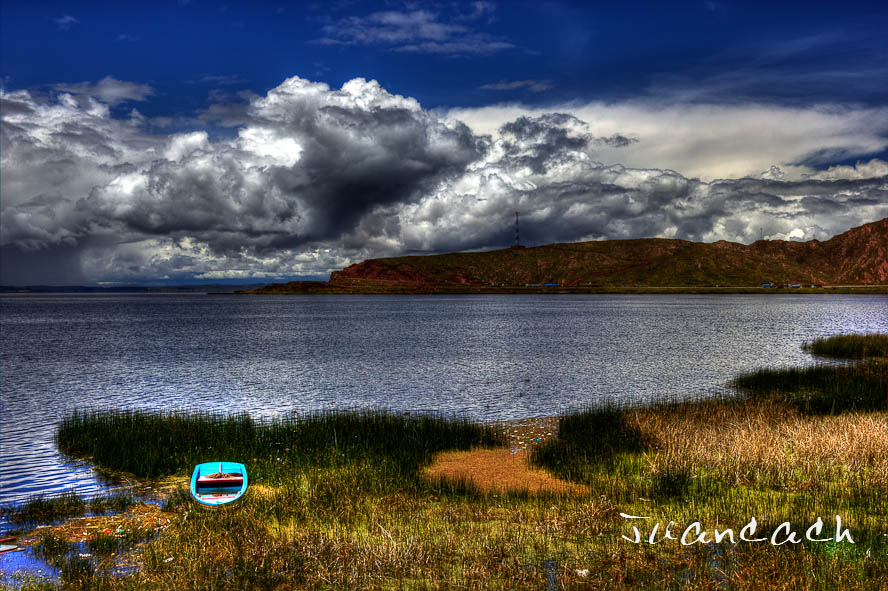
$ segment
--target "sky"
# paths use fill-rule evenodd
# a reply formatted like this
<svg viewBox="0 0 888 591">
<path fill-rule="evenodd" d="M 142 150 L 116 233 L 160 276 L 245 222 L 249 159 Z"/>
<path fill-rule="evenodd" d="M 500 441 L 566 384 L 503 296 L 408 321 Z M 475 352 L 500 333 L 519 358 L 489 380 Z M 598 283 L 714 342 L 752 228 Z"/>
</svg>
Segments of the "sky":
<svg viewBox="0 0 888 591">
<path fill-rule="evenodd" d="M 326 279 L 331 271 L 374 257 L 502 248 L 513 240 L 515 211 L 521 212 L 521 240 L 525 244 L 660 237 L 698 241 L 821 240 L 888 215 L 888 9 L 879 2 L 674 2 L 372 1 L 241 3 L 192 0 L 112 3 L 1 1 L 0 10 L 0 285 L 148 285 Z"/>
</svg>

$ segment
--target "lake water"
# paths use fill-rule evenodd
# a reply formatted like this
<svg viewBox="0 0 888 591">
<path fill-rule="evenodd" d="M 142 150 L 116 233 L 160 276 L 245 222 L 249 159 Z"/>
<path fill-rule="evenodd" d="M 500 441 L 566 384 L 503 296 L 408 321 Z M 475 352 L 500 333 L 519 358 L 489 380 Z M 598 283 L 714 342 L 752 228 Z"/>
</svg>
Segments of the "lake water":
<svg viewBox="0 0 888 591">
<path fill-rule="evenodd" d="M 816 362 L 799 348 L 807 339 L 841 333 L 886 332 L 888 296 L 762 295 L 319 296 L 77 295 L 0 297 L 2 396 L 0 455 L 0 503 L 17 502 L 34 495 L 73 490 L 88 496 L 104 487 L 89 467 L 68 462 L 53 447 L 55 422 L 77 408 L 203 410 L 223 413 L 244 411 L 263 417 L 329 409 L 386 408 L 394 411 L 446 413 L 484 421 L 550 415 L 607 401 L 642 403 L 656 399 L 706 395 L 720 389 L 736 374 L 764 366 L 802 365 Z"/>
</svg>

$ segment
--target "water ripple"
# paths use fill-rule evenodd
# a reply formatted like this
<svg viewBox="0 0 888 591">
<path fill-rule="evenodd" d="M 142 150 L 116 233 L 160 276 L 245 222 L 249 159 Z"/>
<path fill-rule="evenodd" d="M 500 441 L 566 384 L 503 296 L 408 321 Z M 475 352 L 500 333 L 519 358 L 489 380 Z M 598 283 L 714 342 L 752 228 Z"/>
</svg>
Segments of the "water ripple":
<svg viewBox="0 0 888 591">
<path fill-rule="evenodd" d="M 106 485 L 88 466 L 73 464 L 56 451 L 52 438 L 57 422 L 76 408 L 120 408 L 246 412 L 262 418 L 318 410 L 382 407 L 396 411 L 435 412 L 487 420 L 549 415 L 606 401 L 638 402 L 711 393 L 736 374 L 760 367 L 808 364 L 813 360 L 799 349 L 803 341 L 839 333 L 886 331 L 886 296 L 810 296 L 793 294 L 776 296 L 616 296 L 302 297 L 88 296 L 0 296 L 2 399 L 0 462 L 0 503 L 18 502 L 37 494 L 57 494 L 68 489 L 89 495 L 103 490 Z"/>
</svg>

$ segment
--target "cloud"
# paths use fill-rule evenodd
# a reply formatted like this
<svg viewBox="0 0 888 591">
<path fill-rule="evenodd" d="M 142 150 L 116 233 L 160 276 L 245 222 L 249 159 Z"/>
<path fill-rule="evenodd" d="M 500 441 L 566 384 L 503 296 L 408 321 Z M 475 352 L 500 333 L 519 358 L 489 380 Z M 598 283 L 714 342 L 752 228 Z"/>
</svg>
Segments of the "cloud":
<svg viewBox="0 0 888 591">
<path fill-rule="evenodd" d="M 40 98 L 25 91 L 2 92 L 0 251 L 4 283 L 138 281 L 162 276 L 175 280 L 234 278 L 252 279 L 320 276 L 367 257 L 501 247 L 510 243 L 514 210 L 522 212 L 522 239 L 528 244 L 652 236 L 752 242 L 763 232 L 768 238 L 825 239 L 850 227 L 884 217 L 886 162 L 876 159 L 793 176 L 800 166 L 784 173 L 784 161 L 796 159 L 798 149 L 782 143 L 786 153 L 748 175 L 706 181 L 663 166 L 638 166 L 606 160 L 620 154 L 668 161 L 675 143 L 696 138 L 684 126 L 703 136 L 714 169 L 720 156 L 734 167 L 745 155 L 731 150 L 737 135 L 719 133 L 772 115 L 758 111 L 721 111 L 722 107 L 658 107 L 662 121 L 638 105 L 595 105 L 546 112 L 499 107 L 487 121 L 499 124 L 486 135 L 448 114 L 425 110 L 415 99 L 391 93 L 372 80 L 354 79 L 337 88 L 293 76 L 261 96 L 245 96 L 235 137 L 215 140 L 202 129 L 185 133 L 148 133 L 138 110 L 116 119 L 107 104 L 92 96 L 78 99 L 68 94 Z M 813 113 L 784 111 L 758 146 L 781 141 L 784 125 L 797 137 L 813 134 L 822 147 L 838 146 L 880 126 L 880 111 L 822 109 Z M 720 121 L 738 115 L 742 121 L 728 125 Z M 695 128 L 704 121 L 718 129 Z M 467 112 L 473 125 L 479 112 Z"/>
<path fill-rule="evenodd" d="M 56 103 L 45 103 L 37 100 L 24 90 L 0 94 L 3 109 L 0 153 L 0 190 L 3 196 L 0 229 L 3 244 L 14 244 L 25 250 L 36 250 L 60 245 L 77 246 L 81 238 L 102 230 L 92 225 L 95 220 L 77 210 L 77 202 L 97 187 L 105 185 L 149 155 L 148 150 L 160 143 L 157 139 L 143 134 L 138 127 L 131 124 L 132 119 L 118 120 L 111 119 L 107 105 L 90 98 L 82 104 L 66 93 L 58 96 Z"/>
<path fill-rule="evenodd" d="M 244 90 L 233 93 L 215 88 L 209 91 L 208 98 L 209 103 L 206 108 L 198 110 L 198 121 L 209 123 L 225 127 L 237 127 L 247 124 L 250 119 L 249 112 L 252 102 L 261 98 L 251 91 Z"/>
<path fill-rule="evenodd" d="M 635 168 L 659 168 L 675 170 L 685 176 L 708 181 L 723 178 L 757 176 L 772 165 L 778 165 L 789 179 L 800 179 L 826 163 L 876 154 L 888 148 L 888 108 L 833 105 L 794 107 L 754 104 L 669 103 L 648 99 L 607 103 L 598 101 L 582 104 L 555 105 L 546 108 L 507 104 L 449 110 L 449 116 L 464 122 L 477 134 L 497 135 L 502 125 L 523 116 L 536 117 L 551 111 L 569 113 L 589 124 L 589 132 L 599 137 L 619 135 L 638 141 L 620 142 L 617 138 L 609 145 L 596 145 L 596 158 L 605 163 L 618 163 Z"/>
<path fill-rule="evenodd" d="M 468 30 L 465 26 L 439 22 L 436 14 L 425 10 L 416 10 L 409 12 L 388 11 L 373 13 L 365 17 L 347 17 L 334 24 L 323 27 L 326 33 L 360 44 L 379 43 L 388 43 L 393 44 L 420 39 L 443 41 L 457 34 L 464 33 Z"/>
<path fill-rule="evenodd" d="M 26 93 L 4 96 L 4 123 L 11 131 L 4 134 L 2 235 L 4 245 L 32 251 L 63 245 L 81 249 L 96 235 L 116 235 L 123 242 L 149 237 L 179 240 L 187 236 L 203 244 L 215 257 L 295 249 L 311 242 L 336 241 L 374 207 L 405 203 L 421 198 L 441 178 L 459 173 L 480 155 L 476 139 L 464 125 L 443 122 L 412 99 L 388 93 L 374 81 L 352 80 L 338 90 L 293 77 L 249 105 L 249 121 L 232 141 L 211 143 L 206 132 L 139 137 L 128 122 L 116 120 L 95 100 L 87 110 L 67 94 L 50 104 L 41 104 Z M 61 176 L 47 186 L 49 172 Z M 44 182 L 27 178 L 38 171 Z"/>
<path fill-rule="evenodd" d="M 759 176 L 759 178 L 769 180 L 781 180 L 785 177 L 785 173 L 777 166 L 771 165 L 767 171 L 762 172 Z"/>
<path fill-rule="evenodd" d="M 70 15 L 63 15 L 63 16 L 52 19 L 60 30 L 68 30 L 80 22 L 79 20 L 74 17 Z"/>
<path fill-rule="evenodd" d="M 154 117 L 149 120 L 150 124 L 163 129 L 167 128 L 173 125 L 174 119 L 170 117 L 158 116 L 160 117 Z"/>
<path fill-rule="evenodd" d="M 469 3 L 470 12 L 457 16 L 460 20 L 472 21 L 486 18 L 489 19 L 493 19 L 497 7 L 495 3 L 487 0 L 477 0 Z"/>
<path fill-rule="evenodd" d="M 154 94 L 154 90 L 148 85 L 118 80 L 111 76 L 107 76 L 94 85 L 88 82 L 83 82 L 72 84 L 59 84 L 54 87 L 58 90 L 69 92 L 79 95 L 95 98 L 108 104 L 115 105 L 128 100 L 143 101 L 149 96 Z"/>
<path fill-rule="evenodd" d="M 659 168 L 628 168 L 619 164 L 605 165 L 592 159 L 597 143 L 580 133 L 582 121 L 564 113 L 519 118 L 502 126 L 484 158 L 451 183 L 439 186 L 435 195 L 397 210 L 400 227 L 399 239 L 392 241 L 398 248 L 420 252 L 489 248 L 509 244 L 512 211 L 522 211 L 522 237 L 528 244 L 657 236 L 703 241 L 728 240 L 748 243 L 759 238 L 759 228 L 770 238 L 825 239 L 848 228 L 884 216 L 884 201 L 888 194 L 883 179 L 777 181 L 747 178 L 721 180 L 708 183 Z M 367 240 L 382 227 L 384 219 L 377 219 L 363 238 Z"/>
<path fill-rule="evenodd" d="M 458 40 L 448 41 L 428 41 L 403 45 L 394 50 L 398 52 L 439 54 L 451 56 L 488 54 L 515 48 L 514 44 L 504 41 L 499 41 L 484 35 L 471 35 Z"/>
<path fill-rule="evenodd" d="M 513 90 L 522 88 L 526 88 L 533 92 L 543 92 L 552 88 L 551 82 L 547 80 L 526 79 L 528 80 L 502 81 L 495 83 L 490 83 L 478 87 L 483 90 Z"/>
<path fill-rule="evenodd" d="M 350 16 L 322 25 L 324 36 L 313 41 L 322 45 L 377 45 L 401 52 L 442 54 L 452 56 L 486 54 L 512 49 L 516 46 L 507 40 L 473 29 L 470 23 L 492 15 L 496 6 L 490 2 L 472 2 L 467 13 L 460 7 L 446 16 L 429 10 L 421 9 L 398 11 L 393 10 L 376 12 L 363 16 Z"/>
<path fill-rule="evenodd" d="M 867 162 L 858 162 L 853 166 L 840 165 L 832 166 L 825 170 L 809 175 L 809 178 L 821 180 L 844 180 L 875 179 L 877 178 L 888 179 L 888 162 L 878 159 L 873 159 Z"/>
</svg>

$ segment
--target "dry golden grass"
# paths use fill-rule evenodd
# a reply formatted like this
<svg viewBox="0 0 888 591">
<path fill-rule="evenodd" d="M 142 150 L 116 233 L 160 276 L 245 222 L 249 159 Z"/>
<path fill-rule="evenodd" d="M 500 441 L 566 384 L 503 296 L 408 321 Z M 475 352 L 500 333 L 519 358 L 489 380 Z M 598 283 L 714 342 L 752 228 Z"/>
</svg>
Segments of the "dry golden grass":
<svg viewBox="0 0 888 591">
<path fill-rule="evenodd" d="M 524 492 L 532 494 L 551 493 L 574 495 L 589 494 L 589 488 L 562 480 L 539 468 L 532 468 L 529 464 L 530 451 L 539 444 L 555 436 L 558 430 L 558 417 L 540 417 L 501 422 L 495 425 L 503 432 L 509 446 L 505 448 L 445 452 L 436 455 L 431 466 L 425 470 L 426 477 L 435 480 L 443 480 L 453 482 L 469 482 L 483 492 Z"/>
<path fill-rule="evenodd" d="M 527 451 L 522 450 L 505 449 L 481 449 L 466 451 L 445 452 L 437 455 L 426 473 L 429 478 L 461 482 L 470 482 L 484 492 L 525 492 L 532 493 L 550 492 L 575 495 L 588 494 L 589 490 L 584 486 L 573 484 L 555 477 L 543 470 L 529 467 Z"/>
<path fill-rule="evenodd" d="M 704 467 L 739 483 L 749 482 L 752 474 L 779 472 L 785 474 L 800 470 L 805 474 L 850 473 L 865 471 L 883 485 L 888 485 L 888 425 L 884 412 L 857 412 L 834 416 L 816 416 L 802 414 L 790 405 L 771 400 L 758 400 L 739 404 L 713 402 L 662 409 L 641 409 L 627 413 L 628 424 L 639 430 L 655 451 L 644 454 L 653 471 L 659 471 L 667 467 Z"/>
</svg>

